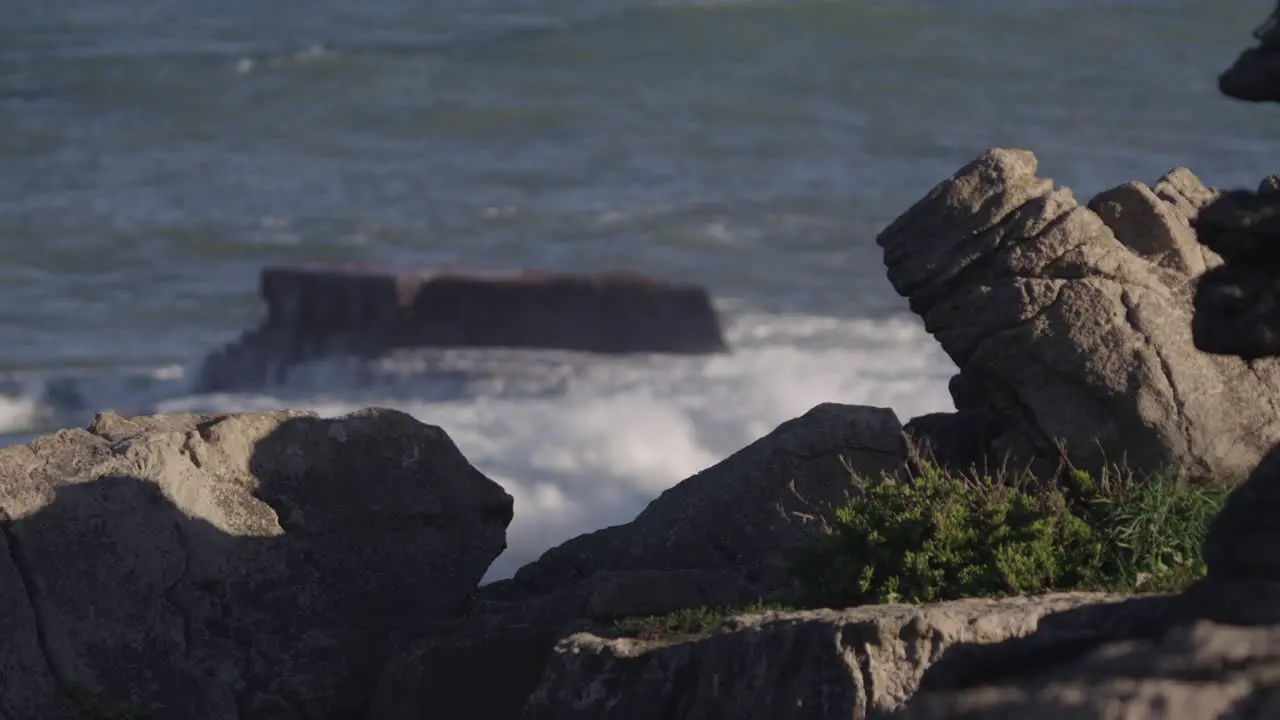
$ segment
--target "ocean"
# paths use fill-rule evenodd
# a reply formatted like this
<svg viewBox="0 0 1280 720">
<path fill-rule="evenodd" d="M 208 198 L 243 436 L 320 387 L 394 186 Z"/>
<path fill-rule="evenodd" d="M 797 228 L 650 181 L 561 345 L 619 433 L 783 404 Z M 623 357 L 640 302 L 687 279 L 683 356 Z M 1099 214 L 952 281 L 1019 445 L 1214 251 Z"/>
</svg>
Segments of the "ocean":
<svg viewBox="0 0 1280 720">
<path fill-rule="evenodd" d="M 238 411 L 288 407 L 337 414 L 372 404 L 398 408 L 445 429 L 477 467 L 505 486 L 517 502 L 507 550 L 488 575 L 501 578 L 568 536 L 630 520 L 653 496 L 823 401 L 889 406 L 903 418 L 952 408 L 945 384 L 954 367 L 890 287 L 874 237 L 933 186 L 990 146 L 1028 147 L 1041 158 L 1041 172 L 1086 198 L 1103 189 L 1186 165 L 1210 185 L 1251 186 L 1280 167 L 1280 108 L 1236 103 L 1217 94 L 1216 77 L 1250 41 L 1249 31 L 1274 7 L 1268 0 L 831 0 L 826 2 L 569 0 L 306 0 L 0 0 L 0 445 L 89 422 L 94 412 Z M 258 272 L 267 263 L 357 260 L 393 266 L 623 270 L 705 285 L 715 297 L 733 353 L 707 357 L 544 358 L 440 385 L 411 354 L 375 363 L 318 362 L 266 391 L 198 395 L 190 388 L 201 357 L 259 321 Z M 484 353 L 463 353 L 454 362 L 485 367 Z"/>
</svg>

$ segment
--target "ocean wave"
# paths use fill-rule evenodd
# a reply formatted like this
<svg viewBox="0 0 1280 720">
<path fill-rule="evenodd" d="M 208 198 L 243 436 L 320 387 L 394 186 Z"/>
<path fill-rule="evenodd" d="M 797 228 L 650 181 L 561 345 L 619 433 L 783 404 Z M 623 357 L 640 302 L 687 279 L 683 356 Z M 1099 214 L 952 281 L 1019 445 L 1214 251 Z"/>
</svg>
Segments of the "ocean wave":
<svg viewBox="0 0 1280 720">
<path fill-rule="evenodd" d="M 733 353 L 702 357 L 646 356 L 604 359 L 575 353 L 469 350 L 400 353 L 373 361 L 333 360 L 310 364 L 289 375 L 284 384 L 261 391 L 191 395 L 188 369 L 172 366 L 114 374 L 10 377 L 0 388 L 0 431 L 11 443 L 57 427 L 87 424 L 95 411 L 113 409 L 121 413 L 266 411 L 288 407 L 334 416 L 372 405 L 397 408 L 445 429 L 473 463 L 507 488 L 516 499 L 516 517 L 509 531 L 509 551 L 490 569 L 489 580 L 504 577 L 552 546 L 576 534 L 627 521 L 662 490 L 712 464 L 815 405 L 829 401 L 892 407 L 904 419 L 951 407 L 946 383 L 955 368 L 914 318 L 844 319 L 798 314 L 743 313 L 726 327 Z"/>
</svg>

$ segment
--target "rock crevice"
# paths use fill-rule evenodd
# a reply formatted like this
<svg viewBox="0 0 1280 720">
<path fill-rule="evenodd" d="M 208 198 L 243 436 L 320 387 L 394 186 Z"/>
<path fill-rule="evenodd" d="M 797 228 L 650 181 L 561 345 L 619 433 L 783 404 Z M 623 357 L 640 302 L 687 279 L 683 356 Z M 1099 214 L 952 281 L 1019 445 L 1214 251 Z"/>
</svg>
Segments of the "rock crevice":
<svg viewBox="0 0 1280 720">
<path fill-rule="evenodd" d="M 1011 462 L 1049 473 L 1064 460 L 1076 468 L 1096 471 L 1123 458 L 1131 469 L 1238 480 L 1280 436 L 1272 415 L 1280 394 L 1280 367 L 1252 367 L 1235 357 L 1208 356 L 1195 352 L 1191 329 L 1196 273 L 1222 265 L 1220 257 L 1197 244 L 1192 224 L 1222 193 L 1202 186 L 1185 168 L 1169 172 L 1152 188 L 1133 182 L 1097 195 L 1085 208 L 1077 205 L 1070 192 L 1036 176 L 1036 156 L 1025 150 L 991 149 L 939 185 L 878 236 L 891 281 L 960 369 L 960 384 L 984 390 L 953 395 L 958 413 L 989 418 L 990 432 L 960 456 L 980 458 L 990 468 Z M 926 445 L 947 446 L 948 439 L 928 435 L 946 431 L 943 423 L 933 419 L 928 427 L 907 423 Z"/>
</svg>

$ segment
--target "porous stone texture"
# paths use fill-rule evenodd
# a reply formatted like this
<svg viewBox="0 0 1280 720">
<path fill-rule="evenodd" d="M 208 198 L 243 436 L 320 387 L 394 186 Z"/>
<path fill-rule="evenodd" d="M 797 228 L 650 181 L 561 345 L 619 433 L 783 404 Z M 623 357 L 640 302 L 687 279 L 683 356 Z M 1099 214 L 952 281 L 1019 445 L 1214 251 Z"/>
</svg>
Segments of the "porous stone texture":
<svg viewBox="0 0 1280 720">
<path fill-rule="evenodd" d="M 349 718 L 364 712 L 379 672 L 403 642 L 442 619 L 456 617 L 491 562 L 505 548 L 505 529 L 512 517 L 512 498 L 468 463 L 444 432 L 392 410 L 369 409 L 331 420 L 295 412 L 137 417 L 100 414 L 89 428 L 62 431 L 0 452 L 0 626 L 0 717 L 56 719 L 117 712 L 123 716 L 183 720 L 242 718 Z"/>
<path fill-rule="evenodd" d="M 1065 610 L 1094 608 L 1096 616 L 1108 613 L 1113 596 L 1082 593 L 991 600 L 973 599 L 924 606 L 884 605 L 851 609 L 759 614 L 735 618 L 719 631 L 702 637 L 649 642 L 580 632 L 561 641 L 521 716 L 526 720 L 610 720 L 664 718 L 675 720 L 769 720 L 782 717 L 798 720 L 859 720 L 877 717 L 900 707 L 915 691 L 925 669 L 949 647 L 960 642 L 993 642 L 1036 632 L 1043 617 Z M 1084 626 L 1078 623 L 1061 631 L 1077 635 Z"/>
<path fill-rule="evenodd" d="M 1280 716 L 1280 626 L 1242 627 L 1200 621 L 1175 627 L 1158 639 L 1138 639 L 1100 645 L 1079 658 L 1021 675 L 1014 681 L 994 681 L 979 687 L 952 693 L 926 693 L 913 700 L 905 711 L 892 716 L 898 720 L 1176 720 L 1261 719 Z"/>
<path fill-rule="evenodd" d="M 1234 489 L 1211 525 L 1203 550 L 1208 575 L 1162 605 L 1120 618 L 1105 635 L 1064 643 L 1041 633 L 987 645 L 955 645 L 927 671 L 918 692 L 898 718 L 916 720 L 932 718 L 998 719 L 1009 718 L 1123 718 L 1127 720 L 1249 718 L 1280 717 L 1280 559 L 1280 448 L 1271 449 L 1245 481 Z M 1207 352 L 1246 358 L 1260 379 L 1275 371 L 1270 358 L 1280 353 L 1276 278 L 1280 276 L 1280 208 L 1274 176 L 1263 181 L 1257 192 L 1223 192 L 1201 207 L 1194 224 L 1199 242 L 1226 261 L 1208 266 L 1196 286 L 1193 333 L 1196 347 Z"/>
<path fill-rule="evenodd" d="M 1192 336 L 1192 301 L 1199 274 L 1222 263 L 1217 254 L 1197 243 L 1192 222 L 1218 195 L 1183 168 L 1171 171 L 1152 187 L 1133 182 L 1099 194 L 1086 208 L 1079 205 L 1070 191 L 1038 176 L 1036 157 L 1029 151 L 996 148 L 986 152 L 940 184 L 879 235 L 890 280 L 961 370 L 950 386 L 958 413 L 909 422 L 906 429 L 924 445 L 944 448 L 944 460 L 980 458 L 990 466 L 1012 463 L 1050 472 L 1064 461 L 1087 471 L 1118 463 L 1140 471 L 1172 471 L 1237 483 L 1280 437 L 1280 370 L 1275 365 L 1251 366 L 1239 358 L 1197 353 Z M 954 447 L 961 432 L 969 434 L 968 447 Z"/>
</svg>

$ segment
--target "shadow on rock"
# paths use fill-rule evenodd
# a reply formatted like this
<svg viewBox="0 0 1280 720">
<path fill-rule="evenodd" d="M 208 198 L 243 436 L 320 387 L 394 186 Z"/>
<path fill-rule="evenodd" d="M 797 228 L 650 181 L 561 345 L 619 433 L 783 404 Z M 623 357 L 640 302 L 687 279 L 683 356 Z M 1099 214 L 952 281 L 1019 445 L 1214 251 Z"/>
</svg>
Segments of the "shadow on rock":
<svg viewBox="0 0 1280 720">
<path fill-rule="evenodd" d="M 295 412 L 219 416 L 174 415 L 127 419 L 104 413 L 86 430 L 67 430 L 0 453 L 0 598 L 7 610 L 0 626 L 0 718 L 105 716 L 144 718 L 364 718 L 376 676 L 404 642 L 457 615 L 492 560 L 504 549 L 512 498 L 471 466 L 443 432 L 395 411 L 369 410 L 330 420 Z"/>
<path fill-rule="evenodd" d="M 1242 357 L 1248 360 L 1280 355 L 1280 192 L 1276 188 L 1280 178 L 1273 177 L 1265 180 L 1258 192 L 1241 190 L 1224 193 L 1203 209 L 1195 223 L 1200 241 L 1223 257 L 1225 263 L 1203 274 L 1197 285 L 1193 331 L 1196 348 L 1204 352 Z"/>
</svg>

